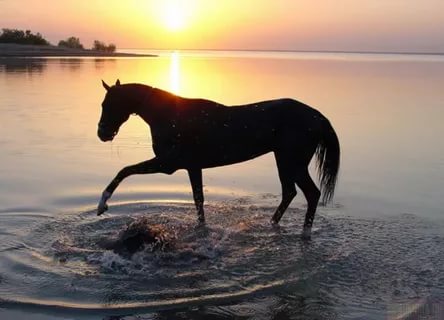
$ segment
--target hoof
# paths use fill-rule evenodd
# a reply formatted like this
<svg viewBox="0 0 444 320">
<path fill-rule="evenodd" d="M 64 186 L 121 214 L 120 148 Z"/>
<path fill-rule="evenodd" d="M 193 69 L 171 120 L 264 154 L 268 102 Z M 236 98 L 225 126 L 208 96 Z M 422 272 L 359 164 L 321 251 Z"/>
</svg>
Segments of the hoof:
<svg viewBox="0 0 444 320">
<path fill-rule="evenodd" d="M 204 212 L 203 210 L 199 210 L 197 214 L 198 218 L 198 223 L 200 224 L 204 224 L 205 222 L 205 217 Z"/>
<path fill-rule="evenodd" d="M 106 204 L 107 200 L 111 197 L 111 193 L 105 190 L 102 194 L 102 196 L 99 203 L 97 211 L 97 215 L 99 216 L 104 213 L 104 212 L 108 210 L 108 205 Z"/>
<path fill-rule="evenodd" d="M 304 240 L 310 240 L 311 238 L 311 228 L 307 228 L 305 226 L 302 232 L 301 237 Z"/>
<path fill-rule="evenodd" d="M 199 216 L 198 219 L 198 224 L 201 225 L 205 224 L 205 218 L 201 216 Z"/>
<path fill-rule="evenodd" d="M 104 205 L 99 205 L 98 209 L 97 210 L 97 216 L 100 216 L 101 215 L 108 210 L 108 205 L 106 204 L 102 204 Z"/>
<path fill-rule="evenodd" d="M 270 222 L 272 226 L 277 226 L 279 223 L 279 221 L 276 221 L 276 220 L 272 218 L 271 220 L 270 218 Z"/>
</svg>

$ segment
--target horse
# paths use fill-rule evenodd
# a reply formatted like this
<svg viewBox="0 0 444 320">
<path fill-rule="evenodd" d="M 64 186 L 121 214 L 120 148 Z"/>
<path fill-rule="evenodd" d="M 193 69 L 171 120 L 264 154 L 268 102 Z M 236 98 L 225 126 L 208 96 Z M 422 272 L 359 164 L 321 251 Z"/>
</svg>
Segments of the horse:
<svg viewBox="0 0 444 320">
<path fill-rule="evenodd" d="M 302 233 L 302 238 L 310 238 L 315 213 L 321 196 L 324 204 L 332 200 L 337 180 L 340 162 L 340 147 L 338 137 L 328 119 L 317 110 L 297 100 L 286 98 L 271 100 L 236 106 L 227 106 L 210 100 L 198 98 L 185 98 L 151 86 L 136 83 L 122 84 L 118 80 L 111 87 L 102 80 L 102 84 L 106 91 L 97 133 L 102 142 L 111 141 L 117 134 L 121 125 L 129 119 L 130 115 L 138 115 L 149 125 L 155 158 L 125 167 L 119 171 L 103 192 L 97 208 L 97 215 L 104 213 L 108 208 L 107 202 L 120 183 L 126 178 L 135 174 L 145 174 L 162 173 L 170 175 L 180 169 L 187 169 L 199 223 L 205 223 L 204 206 L 204 196 L 202 184 L 202 169 L 228 165 L 249 160 L 270 152 L 274 153 L 282 190 L 281 201 L 271 219 L 272 224 L 277 225 L 297 193 L 295 183 L 302 191 L 308 203 Z M 320 190 L 310 176 L 308 166 L 315 154 L 320 185 Z"/>
</svg>

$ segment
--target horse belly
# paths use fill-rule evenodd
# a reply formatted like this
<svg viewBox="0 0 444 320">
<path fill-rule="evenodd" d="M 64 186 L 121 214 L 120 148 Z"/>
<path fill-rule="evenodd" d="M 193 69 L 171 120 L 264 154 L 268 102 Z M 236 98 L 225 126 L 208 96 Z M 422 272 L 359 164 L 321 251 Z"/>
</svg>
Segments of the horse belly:
<svg viewBox="0 0 444 320">
<path fill-rule="evenodd" d="M 227 130 L 222 130 L 217 135 L 210 138 L 196 148 L 194 153 L 193 160 L 203 168 L 207 168 L 232 164 L 250 160 L 273 150 L 274 137 L 272 128 L 265 133 L 264 130 L 239 130 L 227 128 Z"/>
</svg>

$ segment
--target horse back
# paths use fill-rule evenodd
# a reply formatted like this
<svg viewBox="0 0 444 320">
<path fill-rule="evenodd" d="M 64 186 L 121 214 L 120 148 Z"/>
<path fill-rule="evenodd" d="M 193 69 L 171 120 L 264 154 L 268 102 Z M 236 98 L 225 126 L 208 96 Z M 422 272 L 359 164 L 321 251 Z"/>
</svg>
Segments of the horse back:
<svg viewBox="0 0 444 320">
<path fill-rule="evenodd" d="M 187 168 L 194 166 L 203 168 L 220 166 L 249 160 L 274 150 L 279 143 L 283 134 L 292 135 L 294 139 L 307 132 L 307 127 L 312 125 L 313 116 L 317 111 L 297 101 L 290 99 L 281 99 L 259 102 L 247 105 L 225 106 L 205 99 L 188 99 L 177 104 L 175 114 L 164 124 L 152 132 L 154 150 L 157 156 L 165 156 L 173 158 L 177 161 L 180 167 Z"/>
</svg>

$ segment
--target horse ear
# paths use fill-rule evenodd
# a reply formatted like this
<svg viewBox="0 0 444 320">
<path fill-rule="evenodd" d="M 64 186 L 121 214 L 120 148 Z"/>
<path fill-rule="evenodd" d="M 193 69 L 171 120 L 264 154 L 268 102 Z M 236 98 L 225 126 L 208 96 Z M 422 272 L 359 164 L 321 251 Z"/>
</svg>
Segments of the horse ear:
<svg viewBox="0 0 444 320">
<path fill-rule="evenodd" d="M 120 84 L 120 80 L 118 78 L 115 84 L 117 86 L 121 85 Z"/>
<path fill-rule="evenodd" d="M 102 84 L 104 88 L 108 91 L 110 88 L 109 84 L 108 86 L 102 79 Z"/>
</svg>

